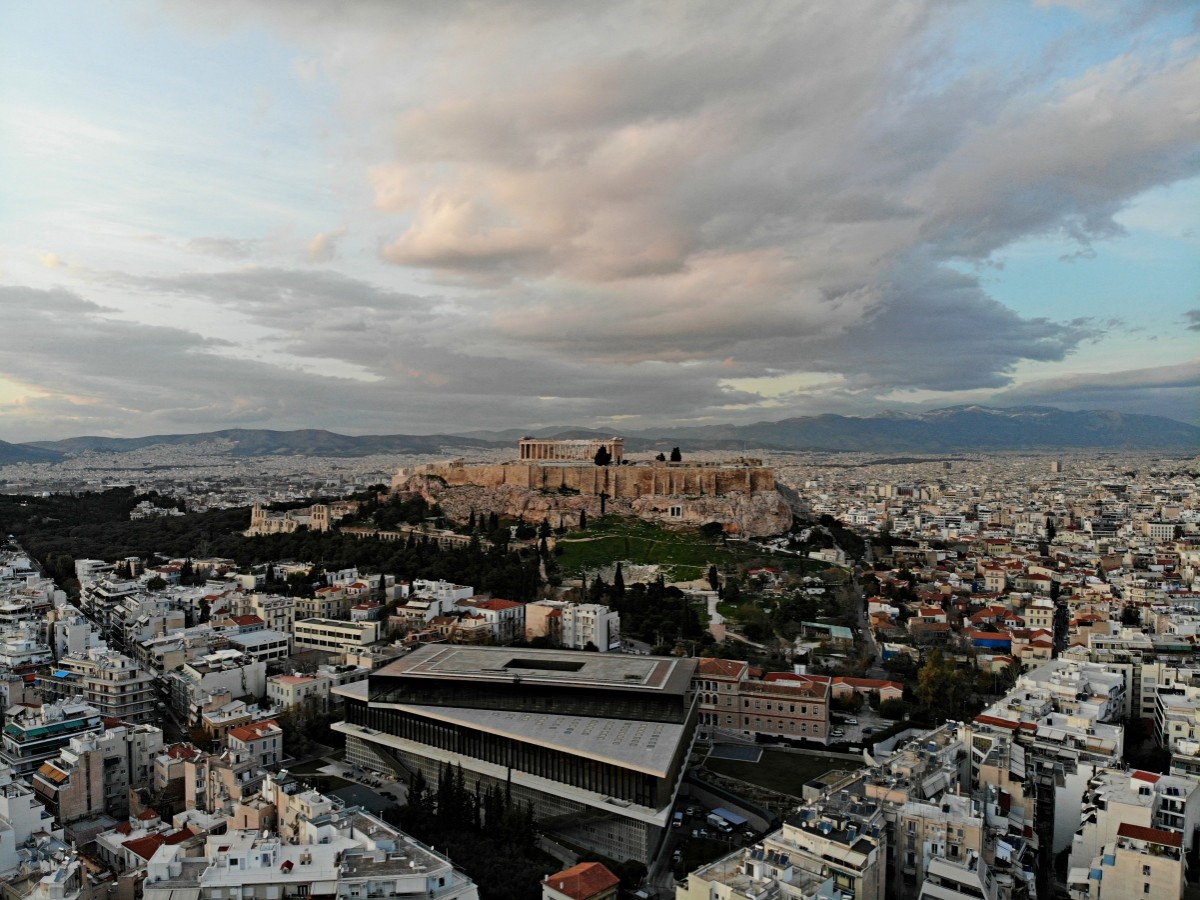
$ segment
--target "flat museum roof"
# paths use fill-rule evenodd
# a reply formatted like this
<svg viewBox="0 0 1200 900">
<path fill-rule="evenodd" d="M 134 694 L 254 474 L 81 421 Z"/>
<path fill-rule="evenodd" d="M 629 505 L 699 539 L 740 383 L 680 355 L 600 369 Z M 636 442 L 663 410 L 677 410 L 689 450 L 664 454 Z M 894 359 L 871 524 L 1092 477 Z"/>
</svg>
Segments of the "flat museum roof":
<svg viewBox="0 0 1200 900">
<path fill-rule="evenodd" d="M 371 677 L 388 676 L 408 678 L 483 682 L 490 681 L 534 683 L 685 695 L 698 664 L 694 658 L 640 656 L 623 654 L 522 648 L 427 645 L 373 673 Z"/>
</svg>

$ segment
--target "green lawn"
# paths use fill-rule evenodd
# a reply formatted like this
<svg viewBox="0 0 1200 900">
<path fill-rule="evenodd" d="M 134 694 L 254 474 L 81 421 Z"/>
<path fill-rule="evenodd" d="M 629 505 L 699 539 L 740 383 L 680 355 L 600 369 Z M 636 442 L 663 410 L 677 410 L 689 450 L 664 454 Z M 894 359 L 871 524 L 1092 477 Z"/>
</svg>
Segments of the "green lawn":
<svg viewBox="0 0 1200 900">
<path fill-rule="evenodd" d="M 854 769 L 859 765 L 854 762 L 826 756 L 784 752 L 775 750 L 765 750 L 759 763 L 709 758 L 704 765 L 711 771 L 754 784 L 773 791 L 799 797 L 806 782 L 828 771 L 835 769 Z"/>
<path fill-rule="evenodd" d="M 722 565 L 753 559 L 764 559 L 770 555 L 764 550 L 734 545 L 726 545 L 705 536 L 697 529 L 670 530 L 647 521 L 607 516 L 599 520 L 591 520 L 587 530 L 568 533 L 557 540 L 563 552 L 558 561 L 564 574 L 574 575 L 611 564 L 618 560 L 626 560 L 636 564 L 657 564 L 671 568 L 671 578 L 675 580 L 704 578 L 710 564 Z"/>
</svg>

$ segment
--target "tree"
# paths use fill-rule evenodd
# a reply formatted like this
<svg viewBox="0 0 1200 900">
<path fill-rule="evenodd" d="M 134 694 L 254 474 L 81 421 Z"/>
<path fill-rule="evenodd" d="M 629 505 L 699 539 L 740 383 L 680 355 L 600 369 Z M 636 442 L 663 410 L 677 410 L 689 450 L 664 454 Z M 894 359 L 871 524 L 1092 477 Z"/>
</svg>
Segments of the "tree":
<svg viewBox="0 0 1200 900">
<path fill-rule="evenodd" d="M 670 462 L 681 462 L 682 460 L 681 452 L 679 447 L 674 447 L 671 452 L 670 457 Z"/>
<path fill-rule="evenodd" d="M 623 598 L 625 594 L 625 586 L 622 568 L 622 563 L 618 561 L 614 574 L 614 580 L 612 586 L 612 594 L 618 598 Z"/>
<path fill-rule="evenodd" d="M 720 586 L 718 569 L 715 564 L 710 564 L 707 575 L 707 579 L 711 588 L 714 592 L 718 592 Z"/>
<path fill-rule="evenodd" d="M 611 453 L 605 445 L 601 445 L 597 450 L 594 456 L 594 462 L 596 466 L 604 467 L 610 465 L 612 458 Z"/>
<path fill-rule="evenodd" d="M 579 526 L 578 526 L 580 530 L 587 530 L 587 518 L 586 511 L 581 509 L 579 517 Z"/>
<path fill-rule="evenodd" d="M 918 685 L 916 691 L 919 701 L 936 716 L 944 719 L 956 716 L 969 697 L 970 689 L 965 679 L 961 677 L 953 662 L 944 658 L 940 649 L 935 649 L 930 654 L 925 664 L 918 674 Z"/>
<path fill-rule="evenodd" d="M 655 459 L 659 462 L 663 462 L 667 461 L 666 456 L 661 452 L 656 455 Z"/>
<path fill-rule="evenodd" d="M 166 581 L 160 575 L 156 575 L 147 581 L 146 585 L 149 590 L 154 591 L 161 590 L 166 587 Z"/>
</svg>

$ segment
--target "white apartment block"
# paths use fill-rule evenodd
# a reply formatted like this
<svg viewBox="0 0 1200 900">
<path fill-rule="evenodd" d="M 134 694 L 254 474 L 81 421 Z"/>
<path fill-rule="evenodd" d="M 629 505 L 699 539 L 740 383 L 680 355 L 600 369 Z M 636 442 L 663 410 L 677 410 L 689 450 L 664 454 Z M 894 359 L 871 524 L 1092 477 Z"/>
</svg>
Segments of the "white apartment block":
<svg viewBox="0 0 1200 900">
<path fill-rule="evenodd" d="M 295 622 L 293 641 L 295 651 L 312 650 L 320 650 L 337 654 L 358 650 L 380 640 L 381 623 L 372 621 L 354 622 L 321 618 L 312 618 Z"/>
</svg>

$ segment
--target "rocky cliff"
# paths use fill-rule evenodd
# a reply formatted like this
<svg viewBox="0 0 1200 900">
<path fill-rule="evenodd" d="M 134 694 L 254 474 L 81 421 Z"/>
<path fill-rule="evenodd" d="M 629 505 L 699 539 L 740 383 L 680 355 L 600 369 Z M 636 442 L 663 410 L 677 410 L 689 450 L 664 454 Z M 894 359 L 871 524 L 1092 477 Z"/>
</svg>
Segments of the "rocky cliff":
<svg viewBox="0 0 1200 900">
<path fill-rule="evenodd" d="M 439 504 L 445 515 L 458 522 L 466 522 L 473 510 L 477 515 L 494 512 L 500 516 L 536 523 L 546 519 L 553 526 L 577 527 L 582 511 L 591 519 L 601 515 L 602 498 L 594 494 L 529 489 L 510 484 L 487 486 L 471 484 L 449 484 L 437 474 L 423 472 L 399 476 L 393 483 L 393 492 L 401 494 L 419 494 L 429 502 Z M 785 532 L 791 525 L 792 511 L 783 496 L 775 490 L 750 492 L 732 492 L 720 495 L 684 494 L 654 494 L 631 498 L 604 498 L 604 511 L 611 514 L 636 516 L 670 526 L 698 526 L 717 521 L 730 533 L 757 537 Z"/>
</svg>

